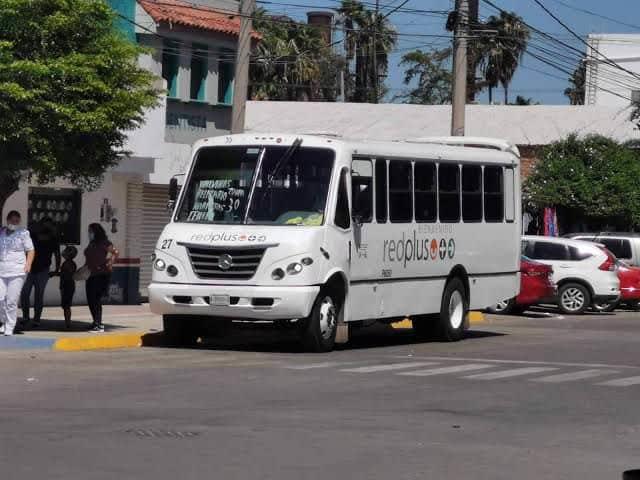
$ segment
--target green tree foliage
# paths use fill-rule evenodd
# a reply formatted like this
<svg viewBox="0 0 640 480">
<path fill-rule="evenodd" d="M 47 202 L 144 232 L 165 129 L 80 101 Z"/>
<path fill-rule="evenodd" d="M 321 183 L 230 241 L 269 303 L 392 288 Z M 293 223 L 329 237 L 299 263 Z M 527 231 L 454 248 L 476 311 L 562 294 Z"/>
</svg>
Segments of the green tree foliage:
<svg viewBox="0 0 640 480">
<path fill-rule="evenodd" d="M 613 222 L 627 228 L 640 227 L 640 153 L 603 136 L 591 136 L 581 139 L 574 134 L 565 139 L 550 145 L 543 150 L 541 160 L 523 186 L 524 202 L 538 208 L 550 206 L 560 207 L 574 212 L 585 219 L 606 223 Z"/>
<path fill-rule="evenodd" d="M 257 100 L 283 100 L 296 101 L 319 100 L 335 101 L 339 92 L 339 76 L 344 63 L 326 42 L 318 28 L 296 22 L 289 18 L 281 16 L 277 17 L 269 16 L 264 9 L 258 9 L 253 26 L 263 37 L 258 45 L 250 71 L 250 97 Z"/>
<path fill-rule="evenodd" d="M 350 80 L 351 75 L 350 64 L 355 61 L 355 73 L 352 81 L 348 82 L 349 89 L 348 100 L 354 102 L 363 102 L 376 103 L 383 98 L 386 93 L 386 88 L 376 88 L 376 85 L 382 85 L 381 79 L 387 75 L 389 55 L 395 47 L 397 40 L 397 35 L 387 16 L 368 8 L 358 0 L 342 0 L 342 5 L 338 10 L 345 18 L 347 56 L 346 75 Z"/>
<path fill-rule="evenodd" d="M 585 101 L 585 92 L 586 70 L 586 65 L 583 61 L 578 65 L 569 79 L 570 86 L 564 90 L 564 95 L 568 97 L 571 105 L 584 105 Z"/>
<path fill-rule="evenodd" d="M 521 17 L 512 12 L 502 12 L 497 16 L 490 16 L 482 27 L 488 32 L 480 36 L 478 48 L 480 53 L 480 63 L 485 81 L 485 85 L 489 90 L 489 102 L 493 102 L 493 89 L 500 84 L 504 87 L 504 105 L 508 104 L 508 87 L 525 52 L 530 35 L 530 30 Z"/>
<path fill-rule="evenodd" d="M 137 59 L 142 50 L 122 37 L 114 28 L 114 13 L 103 0 L 1 0 L 0 5 L 0 211 L 9 196 L 17 190 L 21 180 L 28 175 L 43 183 L 58 177 L 65 178 L 84 188 L 92 188 L 98 185 L 105 170 L 117 164 L 128 132 L 142 124 L 145 109 L 156 105 L 158 92 L 153 89 L 153 75 L 137 66 Z"/>
<path fill-rule="evenodd" d="M 408 53 L 403 56 L 400 65 L 406 67 L 404 81 L 406 86 L 417 80 L 416 86 L 403 95 L 397 96 L 394 100 L 400 100 L 406 103 L 419 104 L 446 104 L 451 102 L 452 90 L 452 75 L 449 63 L 451 55 L 451 49 L 427 51 L 417 50 Z"/>
</svg>

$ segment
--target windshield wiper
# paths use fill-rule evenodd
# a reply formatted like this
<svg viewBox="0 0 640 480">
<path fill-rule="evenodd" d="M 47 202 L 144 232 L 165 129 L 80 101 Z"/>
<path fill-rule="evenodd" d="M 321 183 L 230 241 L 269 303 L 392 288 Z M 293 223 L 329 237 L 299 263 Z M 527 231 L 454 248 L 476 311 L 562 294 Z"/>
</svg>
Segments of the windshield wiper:
<svg viewBox="0 0 640 480">
<path fill-rule="evenodd" d="M 296 138 L 292 144 L 277 161 L 272 172 L 267 179 L 265 187 L 261 190 L 260 200 L 263 199 L 270 187 L 272 187 L 276 177 L 280 171 L 289 161 L 300 147 L 303 141 L 301 138 Z M 261 173 L 263 160 L 267 148 L 264 148 L 259 158 L 248 199 L 247 207 L 244 220 L 244 224 L 248 224 L 250 210 L 253 208 L 253 198 L 258 178 Z"/>
<path fill-rule="evenodd" d="M 275 179 L 280 170 L 285 166 L 295 153 L 300 147 L 303 141 L 301 138 L 296 138 L 292 144 L 283 154 L 277 162 L 274 168 L 272 173 L 267 180 L 267 184 L 265 190 L 272 186 Z"/>
</svg>

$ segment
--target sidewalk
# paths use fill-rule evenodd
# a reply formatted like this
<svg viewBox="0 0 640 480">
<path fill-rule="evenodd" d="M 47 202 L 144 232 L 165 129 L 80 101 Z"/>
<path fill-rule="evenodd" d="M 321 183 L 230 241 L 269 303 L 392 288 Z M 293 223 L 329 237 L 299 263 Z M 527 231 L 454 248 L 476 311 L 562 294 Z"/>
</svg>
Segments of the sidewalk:
<svg viewBox="0 0 640 480">
<path fill-rule="evenodd" d="M 134 347 L 142 345 L 144 336 L 163 331 L 161 317 L 150 312 L 147 304 L 141 305 L 105 305 L 103 312 L 103 323 L 105 327 L 105 333 L 95 333 L 89 331 L 92 321 L 88 307 L 84 306 L 73 307 L 72 316 L 72 325 L 70 330 L 66 330 L 62 309 L 58 307 L 48 307 L 44 309 L 40 326 L 35 329 L 30 329 L 12 337 L 6 337 L 0 336 L 0 350 L 7 349 L 36 349 L 75 350 Z"/>
</svg>

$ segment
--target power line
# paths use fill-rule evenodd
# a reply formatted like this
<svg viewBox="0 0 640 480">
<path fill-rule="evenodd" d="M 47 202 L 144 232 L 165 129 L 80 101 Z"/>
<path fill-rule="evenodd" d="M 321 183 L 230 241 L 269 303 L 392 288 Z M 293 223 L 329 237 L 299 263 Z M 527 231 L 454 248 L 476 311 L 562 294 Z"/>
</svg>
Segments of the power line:
<svg viewBox="0 0 640 480">
<path fill-rule="evenodd" d="M 595 17 L 604 19 L 614 23 L 635 29 L 640 30 L 640 25 L 630 24 L 614 18 L 582 8 L 569 4 L 561 0 L 550 0 L 561 5 L 569 9 L 587 14 Z"/>
</svg>

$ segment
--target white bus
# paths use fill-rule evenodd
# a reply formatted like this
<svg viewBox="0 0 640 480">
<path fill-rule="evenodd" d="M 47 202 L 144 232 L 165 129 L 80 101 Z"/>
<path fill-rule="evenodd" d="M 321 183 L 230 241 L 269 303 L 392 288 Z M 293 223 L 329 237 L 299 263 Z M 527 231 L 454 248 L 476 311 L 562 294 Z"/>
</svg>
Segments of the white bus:
<svg viewBox="0 0 640 480">
<path fill-rule="evenodd" d="M 321 135 L 242 135 L 203 139 L 194 145 L 192 162 L 178 197 L 176 181 L 172 181 L 171 195 L 176 201 L 173 216 L 157 243 L 149 299 L 152 312 L 163 315 L 165 333 L 174 341 L 194 342 L 209 329 L 233 320 L 285 322 L 297 326 L 306 349 L 323 352 L 348 339 L 348 323 L 372 319 L 387 321 L 410 316 L 418 336 L 434 335 L 449 342 L 463 338 L 469 309 L 484 308 L 519 293 L 520 233 L 520 173 L 518 149 L 502 141 L 476 138 L 427 138 L 409 142 L 354 142 Z"/>
</svg>

